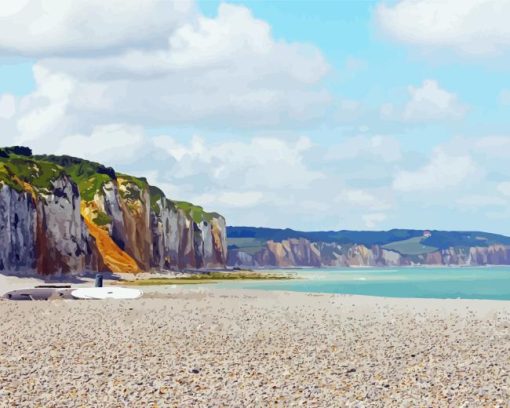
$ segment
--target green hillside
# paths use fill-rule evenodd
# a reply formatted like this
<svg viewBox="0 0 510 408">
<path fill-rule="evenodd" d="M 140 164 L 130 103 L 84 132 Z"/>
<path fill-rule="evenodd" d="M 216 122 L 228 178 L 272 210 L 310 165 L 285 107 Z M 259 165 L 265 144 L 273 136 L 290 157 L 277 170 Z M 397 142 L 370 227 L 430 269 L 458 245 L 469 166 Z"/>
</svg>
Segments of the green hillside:
<svg viewBox="0 0 510 408">
<path fill-rule="evenodd" d="M 405 240 L 399 241 L 384 245 L 383 248 L 389 250 L 393 251 L 398 252 L 403 255 L 420 255 L 428 253 L 437 251 L 439 249 L 436 247 L 428 246 L 423 243 L 425 239 L 422 237 L 416 237 Z"/>
<path fill-rule="evenodd" d="M 245 252 L 252 255 L 256 253 L 260 250 L 264 248 L 266 241 L 254 238 L 228 238 L 228 243 L 230 247 L 242 249 L 244 253 Z"/>
</svg>

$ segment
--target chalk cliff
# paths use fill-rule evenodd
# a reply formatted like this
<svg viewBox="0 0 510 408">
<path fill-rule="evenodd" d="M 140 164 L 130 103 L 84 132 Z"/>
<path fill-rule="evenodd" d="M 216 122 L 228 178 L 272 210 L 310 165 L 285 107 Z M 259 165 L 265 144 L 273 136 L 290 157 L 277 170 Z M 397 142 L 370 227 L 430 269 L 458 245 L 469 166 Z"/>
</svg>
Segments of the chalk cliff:
<svg viewBox="0 0 510 408">
<path fill-rule="evenodd" d="M 417 255 L 402 254 L 396 251 L 386 249 L 379 245 L 370 246 L 351 244 L 342 245 L 336 243 L 314 242 L 301 238 L 292 238 L 279 242 L 267 241 L 263 247 L 254 252 L 250 253 L 242 249 L 230 248 L 228 255 L 228 265 L 236 267 L 248 267 L 252 268 L 275 267 L 281 268 L 296 267 L 316 267 L 397 266 L 428 265 L 446 265 L 469 266 L 494 265 L 510 265 L 510 246 L 497 244 L 485 246 L 460 248 L 452 247 Z"/>
<path fill-rule="evenodd" d="M 157 188 L 149 185 L 145 179 L 118 173 L 100 164 L 68 156 L 33 156 L 27 147 L 0 148 L 0 273 L 31 274 L 35 272 L 44 275 L 77 274 L 89 271 L 136 272 L 154 270 L 197 268 L 220 268 L 225 266 L 227 249 L 225 219 L 218 214 L 205 212 L 201 207 L 184 202 L 170 200 Z"/>
</svg>

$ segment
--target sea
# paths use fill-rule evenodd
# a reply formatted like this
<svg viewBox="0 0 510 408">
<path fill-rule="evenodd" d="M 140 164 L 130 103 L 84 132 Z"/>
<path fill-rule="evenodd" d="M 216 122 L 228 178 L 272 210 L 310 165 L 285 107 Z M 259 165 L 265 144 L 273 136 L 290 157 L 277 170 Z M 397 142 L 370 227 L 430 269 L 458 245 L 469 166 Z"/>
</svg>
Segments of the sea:
<svg viewBox="0 0 510 408">
<path fill-rule="evenodd" d="M 286 280 L 226 281 L 219 283 L 217 287 L 251 289 L 275 291 L 285 291 L 346 294 L 406 298 L 475 299 L 510 300 L 510 267 L 406 267 L 404 268 L 373 268 L 322 269 L 275 270 L 270 273 L 289 274 L 298 279 Z"/>
</svg>

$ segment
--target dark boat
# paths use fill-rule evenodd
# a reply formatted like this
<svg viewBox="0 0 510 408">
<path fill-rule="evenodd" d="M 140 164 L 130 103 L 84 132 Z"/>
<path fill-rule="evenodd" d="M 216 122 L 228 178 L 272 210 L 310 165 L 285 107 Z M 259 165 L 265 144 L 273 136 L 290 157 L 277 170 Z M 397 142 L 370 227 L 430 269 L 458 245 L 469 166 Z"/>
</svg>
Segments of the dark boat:
<svg viewBox="0 0 510 408">
<path fill-rule="evenodd" d="M 64 299 L 72 299 L 71 290 L 66 288 L 37 287 L 37 288 L 16 290 L 6 293 L 3 297 L 9 300 L 41 300 Z"/>
</svg>

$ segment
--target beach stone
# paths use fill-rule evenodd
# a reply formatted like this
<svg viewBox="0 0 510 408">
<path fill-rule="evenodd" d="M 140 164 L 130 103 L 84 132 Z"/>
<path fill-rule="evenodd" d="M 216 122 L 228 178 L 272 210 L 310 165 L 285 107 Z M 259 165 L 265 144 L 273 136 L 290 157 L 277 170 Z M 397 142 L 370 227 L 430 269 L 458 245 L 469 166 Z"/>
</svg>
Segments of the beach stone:
<svg viewBox="0 0 510 408">
<path fill-rule="evenodd" d="M 139 301 L 71 302 L 0 302 L 2 333 L 0 341 L 0 407 L 161 406 L 197 407 L 298 406 L 324 407 L 506 406 L 510 398 L 510 376 L 506 369 L 510 364 L 510 343 L 501 335 L 508 328 L 502 323 L 510 321 L 510 306 L 506 302 L 446 300 L 380 299 L 351 296 L 263 292 L 219 289 L 204 291 L 182 288 L 165 295 L 156 292 Z"/>
</svg>

